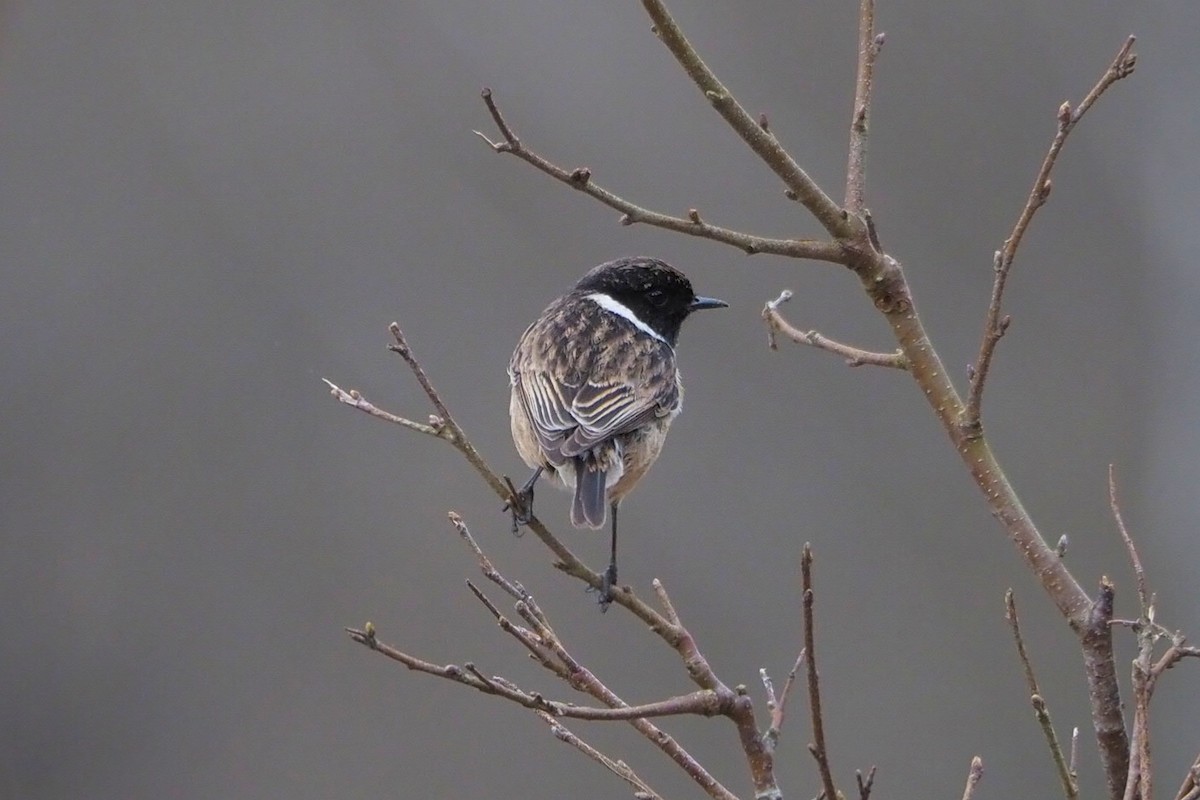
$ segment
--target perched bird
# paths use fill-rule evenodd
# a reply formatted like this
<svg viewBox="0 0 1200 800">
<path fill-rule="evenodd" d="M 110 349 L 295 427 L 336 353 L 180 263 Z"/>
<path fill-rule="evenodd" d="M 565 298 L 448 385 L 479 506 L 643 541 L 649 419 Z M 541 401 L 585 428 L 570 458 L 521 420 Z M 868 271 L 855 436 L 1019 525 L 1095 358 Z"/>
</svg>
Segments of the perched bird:
<svg viewBox="0 0 1200 800">
<path fill-rule="evenodd" d="M 683 322 L 694 311 L 728 306 L 724 301 L 695 295 L 691 284 L 682 273 L 658 259 L 630 256 L 590 269 L 569 293 L 555 301 L 523 332 L 508 368 L 511 385 L 510 416 L 513 439 L 522 461 L 535 470 L 512 506 L 514 526 L 530 520 L 534 484 L 543 472 L 555 484 L 574 492 L 570 520 L 575 527 L 602 528 L 609 508 L 612 515 L 611 559 L 599 593 L 602 609 L 610 603 L 617 576 L 616 557 L 617 509 L 622 498 L 630 492 L 659 456 L 670 424 L 680 411 L 683 391 L 674 348 Z"/>
</svg>

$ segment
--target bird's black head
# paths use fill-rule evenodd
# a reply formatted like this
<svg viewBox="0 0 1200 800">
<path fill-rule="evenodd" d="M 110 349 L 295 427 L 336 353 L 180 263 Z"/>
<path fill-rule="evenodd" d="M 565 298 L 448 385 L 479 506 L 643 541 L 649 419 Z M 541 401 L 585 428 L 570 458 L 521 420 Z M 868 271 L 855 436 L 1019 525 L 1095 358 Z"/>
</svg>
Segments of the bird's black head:
<svg viewBox="0 0 1200 800">
<path fill-rule="evenodd" d="M 673 346 L 677 340 L 682 323 L 692 312 L 708 308 L 725 308 L 728 304 L 718 299 L 696 296 L 689 280 L 681 272 L 662 261 L 646 257 L 630 257 L 611 261 L 593 268 L 576 284 L 575 293 L 580 295 L 599 294 L 606 295 L 632 312 L 640 322 L 654 331 Z"/>
</svg>

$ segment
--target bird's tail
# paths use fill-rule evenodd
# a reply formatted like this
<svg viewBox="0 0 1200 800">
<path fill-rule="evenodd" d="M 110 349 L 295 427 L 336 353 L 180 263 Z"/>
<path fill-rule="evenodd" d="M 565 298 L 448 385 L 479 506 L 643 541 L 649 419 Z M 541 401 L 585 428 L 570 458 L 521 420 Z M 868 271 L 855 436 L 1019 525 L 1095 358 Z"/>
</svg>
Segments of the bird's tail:
<svg viewBox="0 0 1200 800">
<path fill-rule="evenodd" d="M 605 522 L 607 509 L 606 498 L 606 486 L 607 470 L 601 468 L 594 458 L 575 458 L 576 478 L 571 514 L 571 520 L 574 527 L 602 528 Z"/>
</svg>

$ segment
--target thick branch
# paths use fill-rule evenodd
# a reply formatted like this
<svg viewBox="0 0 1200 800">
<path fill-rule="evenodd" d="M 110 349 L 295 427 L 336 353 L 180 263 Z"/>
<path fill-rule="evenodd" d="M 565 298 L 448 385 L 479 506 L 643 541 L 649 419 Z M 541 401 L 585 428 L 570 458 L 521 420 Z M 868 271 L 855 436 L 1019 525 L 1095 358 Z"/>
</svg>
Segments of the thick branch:
<svg viewBox="0 0 1200 800">
<path fill-rule="evenodd" d="M 1129 36 L 1108 68 L 1077 108 L 1072 109 L 1070 102 L 1064 102 L 1058 113 L 1058 129 L 1038 172 L 1025 204 L 1011 233 L 994 257 L 994 282 L 981 345 L 974 369 L 963 423 L 969 427 L 979 426 L 983 391 L 991 365 L 993 353 L 1009 324 L 1002 313 L 1002 301 L 1008 277 L 1018 248 L 1034 216 L 1049 197 L 1052 185 L 1050 175 L 1067 138 L 1075 126 L 1096 101 L 1114 83 L 1132 74 L 1136 64 L 1136 55 L 1131 53 L 1136 37 Z"/>
<path fill-rule="evenodd" d="M 805 239 L 778 239 L 759 236 L 711 224 L 703 220 L 695 209 L 691 209 L 686 218 L 668 215 L 642 207 L 600 186 L 593 180 L 591 171 L 585 167 L 569 170 L 555 164 L 523 144 L 503 118 L 489 88 L 484 88 L 481 95 L 503 138 L 500 142 L 492 140 L 479 131 L 474 132 L 498 153 L 508 153 L 528 163 L 540 171 L 620 212 L 622 224 L 642 223 L 684 234 L 709 239 L 736 247 L 751 255 L 763 253 L 838 263 L 842 263 L 843 255 L 841 250 L 834 242 Z"/>
<path fill-rule="evenodd" d="M 1081 638 L 1094 729 L 1098 744 L 1109 798 L 1118 798 L 1123 796 L 1129 769 L 1130 751 L 1128 735 L 1125 726 L 1113 652 L 1112 626 L 1114 598 L 1114 586 L 1105 577 L 1101 581 L 1098 595 L 1090 610 Z"/>
</svg>

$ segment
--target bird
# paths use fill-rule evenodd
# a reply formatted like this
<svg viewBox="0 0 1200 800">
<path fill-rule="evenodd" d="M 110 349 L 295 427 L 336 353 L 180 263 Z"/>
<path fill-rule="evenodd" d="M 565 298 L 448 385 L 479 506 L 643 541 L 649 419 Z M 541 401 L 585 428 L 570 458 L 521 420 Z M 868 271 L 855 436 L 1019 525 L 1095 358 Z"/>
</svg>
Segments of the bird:
<svg viewBox="0 0 1200 800">
<path fill-rule="evenodd" d="M 696 295 L 686 275 L 657 258 L 638 256 L 608 261 L 588 271 L 570 292 L 552 302 L 522 334 L 509 362 L 511 433 L 519 456 L 534 472 L 508 505 L 515 529 L 531 520 L 534 485 L 543 474 L 556 486 L 574 492 L 569 517 L 574 527 L 601 529 L 611 513 L 611 557 L 598 591 L 602 611 L 609 607 L 617 579 L 617 507 L 657 460 L 673 420 L 682 411 L 683 387 L 674 352 L 683 321 L 695 311 L 727 307 L 723 300 Z"/>
</svg>

